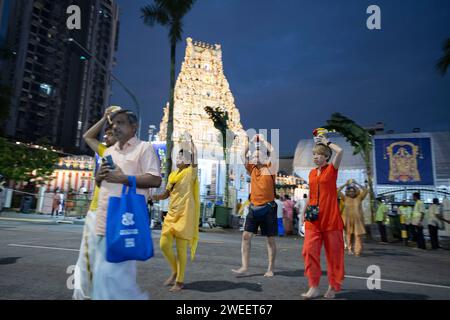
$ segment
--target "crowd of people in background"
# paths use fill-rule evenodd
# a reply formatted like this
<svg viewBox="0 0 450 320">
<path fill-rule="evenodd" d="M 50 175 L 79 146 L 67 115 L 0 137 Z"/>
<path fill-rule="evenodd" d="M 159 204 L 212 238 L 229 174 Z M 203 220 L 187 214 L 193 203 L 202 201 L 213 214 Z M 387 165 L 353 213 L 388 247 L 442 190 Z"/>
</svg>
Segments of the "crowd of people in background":
<svg viewBox="0 0 450 320">
<path fill-rule="evenodd" d="M 77 207 L 87 207 L 89 200 L 89 193 L 87 189 L 84 184 L 76 191 L 71 188 L 68 191 L 64 192 L 58 187 L 54 189 L 52 197 L 51 212 L 51 217 L 64 216 L 72 211 Z"/>
<path fill-rule="evenodd" d="M 432 203 L 427 205 L 420 199 L 420 193 L 413 193 L 413 204 L 404 199 L 400 205 L 393 205 L 387 198 L 379 197 L 375 198 L 375 222 L 377 226 L 379 242 L 385 244 L 407 240 L 412 243 L 416 243 L 417 248 L 426 249 L 424 230 L 427 230 L 431 249 L 440 249 L 438 232 L 445 229 L 445 223 L 450 223 L 450 220 L 445 219 L 444 206 L 437 198 L 433 198 Z M 369 191 L 367 185 L 362 185 L 350 178 L 346 183 L 338 188 L 338 198 L 339 206 L 344 225 L 344 243 L 347 254 L 359 257 L 363 251 L 364 238 L 367 233 L 368 223 L 363 210 L 363 201 L 367 200 Z M 308 203 L 308 195 L 304 194 L 299 200 L 295 201 L 288 195 L 280 195 L 276 193 L 275 200 L 277 207 L 277 213 L 278 237 L 289 236 L 295 236 L 299 238 L 305 237 L 304 211 Z M 243 203 L 240 198 L 235 212 L 242 217 L 240 232 L 244 230 L 245 220 L 248 213 L 249 200 Z M 390 236 L 388 236 L 388 226 L 390 230 Z"/>
<path fill-rule="evenodd" d="M 413 194 L 413 205 L 409 205 L 408 201 L 404 200 L 398 207 L 395 213 L 388 205 L 387 200 L 381 197 L 377 197 L 377 202 L 376 221 L 379 228 L 381 243 L 388 243 L 386 228 L 387 222 L 391 226 L 392 234 L 399 240 L 415 242 L 418 249 L 426 249 L 426 243 L 423 229 L 427 228 L 430 240 L 431 249 L 440 249 L 438 231 L 445 229 L 445 223 L 450 223 L 444 216 L 444 208 L 438 198 L 434 198 L 427 208 L 418 191 Z"/>
</svg>

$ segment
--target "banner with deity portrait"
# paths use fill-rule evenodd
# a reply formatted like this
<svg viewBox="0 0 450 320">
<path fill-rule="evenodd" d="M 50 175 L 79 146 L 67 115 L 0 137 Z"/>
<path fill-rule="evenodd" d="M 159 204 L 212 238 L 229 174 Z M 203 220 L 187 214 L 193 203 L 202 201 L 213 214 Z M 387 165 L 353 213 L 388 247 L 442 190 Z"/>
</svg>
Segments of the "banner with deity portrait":
<svg viewBox="0 0 450 320">
<path fill-rule="evenodd" d="M 382 139 L 375 139 L 375 160 L 377 184 L 382 185 L 422 185 L 431 186 L 435 184 L 431 143 L 431 138 L 404 138 Z"/>
</svg>

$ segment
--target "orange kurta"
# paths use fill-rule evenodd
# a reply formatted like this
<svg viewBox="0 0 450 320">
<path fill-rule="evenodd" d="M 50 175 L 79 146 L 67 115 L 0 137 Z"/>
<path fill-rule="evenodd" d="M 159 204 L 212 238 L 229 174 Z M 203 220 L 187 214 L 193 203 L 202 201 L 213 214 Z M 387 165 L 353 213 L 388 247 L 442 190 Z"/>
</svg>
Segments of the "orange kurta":
<svg viewBox="0 0 450 320">
<path fill-rule="evenodd" d="M 319 216 L 318 220 L 311 222 L 305 221 L 305 230 L 312 230 L 321 232 L 326 231 L 343 230 L 343 222 L 339 208 L 337 197 L 337 189 L 336 184 L 338 171 L 331 163 L 322 168 L 321 176 L 317 176 L 318 168 L 311 170 L 309 176 L 310 196 L 309 205 L 319 205 Z M 320 198 L 318 201 L 318 194 Z"/>
<path fill-rule="evenodd" d="M 305 275 L 308 279 L 309 287 L 318 287 L 321 274 L 322 274 L 320 260 L 322 244 L 325 248 L 329 285 L 333 287 L 335 291 L 340 291 L 344 276 L 344 259 L 343 222 L 340 212 L 337 199 L 337 189 L 336 184 L 338 171 L 331 163 L 322 168 L 319 178 L 317 175 L 318 169 L 312 169 L 309 176 L 310 194 L 309 205 L 319 205 L 319 219 L 313 222 L 305 221 L 305 240 L 302 253 L 304 258 L 305 270 Z"/>
</svg>

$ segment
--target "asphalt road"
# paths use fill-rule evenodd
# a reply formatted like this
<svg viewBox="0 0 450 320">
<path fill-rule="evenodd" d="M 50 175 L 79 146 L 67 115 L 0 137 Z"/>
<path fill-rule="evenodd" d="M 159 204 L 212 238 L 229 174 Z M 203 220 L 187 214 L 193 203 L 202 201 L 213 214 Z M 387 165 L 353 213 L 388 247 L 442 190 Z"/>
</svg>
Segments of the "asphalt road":
<svg viewBox="0 0 450 320">
<path fill-rule="evenodd" d="M 240 265 L 240 244 L 241 234 L 235 230 L 211 232 L 202 232 L 195 262 L 188 262 L 185 280 L 185 290 L 179 293 L 172 293 L 161 284 L 169 275 L 169 269 L 158 247 L 160 231 L 154 230 L 153 235 L 156 252 L 154 257 L 146 262 L 138 262 L 138 280 L 141 286 L 150 293 L 151 299 L 222 300 L 256 300 L 301 299 L 301 293 L 307 289 L 307 280 L 304 276 L 303 259 L 301 255 L 302 240 L 295 237 L 277 239 L 278 253 L 276 261 L 276 272 L 274 278 L 263 278 L 267 263 L 267 254 L 264 237 L 253 237 L 250 274 L 243 277 L 235 277 L 230 270 Z M 22 221 L 8 221 L 0 220 L 0 299 L 12 299 L 29 300 L 34 299 L 57 300 L 71 299 L 71 291 L 67 287 L 67 282 L 70 275 L 70 266 L 76 263 L 83 225 L 66 224 L 52 225 Z M 385 299 L 389 300 L 404 299 L 450 299 L 450 250 L 424 251 L 402 246 L 398 244 L 381 245 L 373 242 L 365 244 L 365 251 L 363 257 L 347 256 L 345 261 L 346 277 L 342 291 L 337 295 L 336 299 Z M 374 265 L 379 268 L 381 277 L 380 288 L 368 289 L 368 284 L 374 284 L 369 278 L 368 268 Z M 319 288 L 324 292 L 327 286 L 326 268 Z M 322 266 L 325 267 L 325 258 L 322 254 Z"/>
</svg>

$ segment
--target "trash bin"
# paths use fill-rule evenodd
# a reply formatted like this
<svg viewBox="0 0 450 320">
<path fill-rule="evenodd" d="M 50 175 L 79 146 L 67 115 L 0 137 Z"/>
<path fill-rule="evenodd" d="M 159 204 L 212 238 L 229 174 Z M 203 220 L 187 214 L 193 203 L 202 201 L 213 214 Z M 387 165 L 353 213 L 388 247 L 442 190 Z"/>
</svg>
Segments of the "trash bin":
<svg viewBox="0 0 450 320">
<path fill-rule="evenodd" d="M 230 227 L 231 221 L 231 216 L 232 208 L 224 207 L 225 206 L 216 205 L 214 209 L 214 213 L 216 225 L 226 228 Z"/>
<path fill-rule="evenodd" d="M 392 237 L 393 238 L 397 240 L 402 240 L 401 235 L 401 229 L 400 218 L 398 214 L 394 215 L 389 215 L 389 226 L 391 231 Z"/>
<path fill-rule="evenodd" d="M 23 213 L 30 213 L 33 201 L 33 197 L 31 196 L 23 196 L 22 199 L 21 203 L 21 207 L 20 211 Z"/>
</svg>

